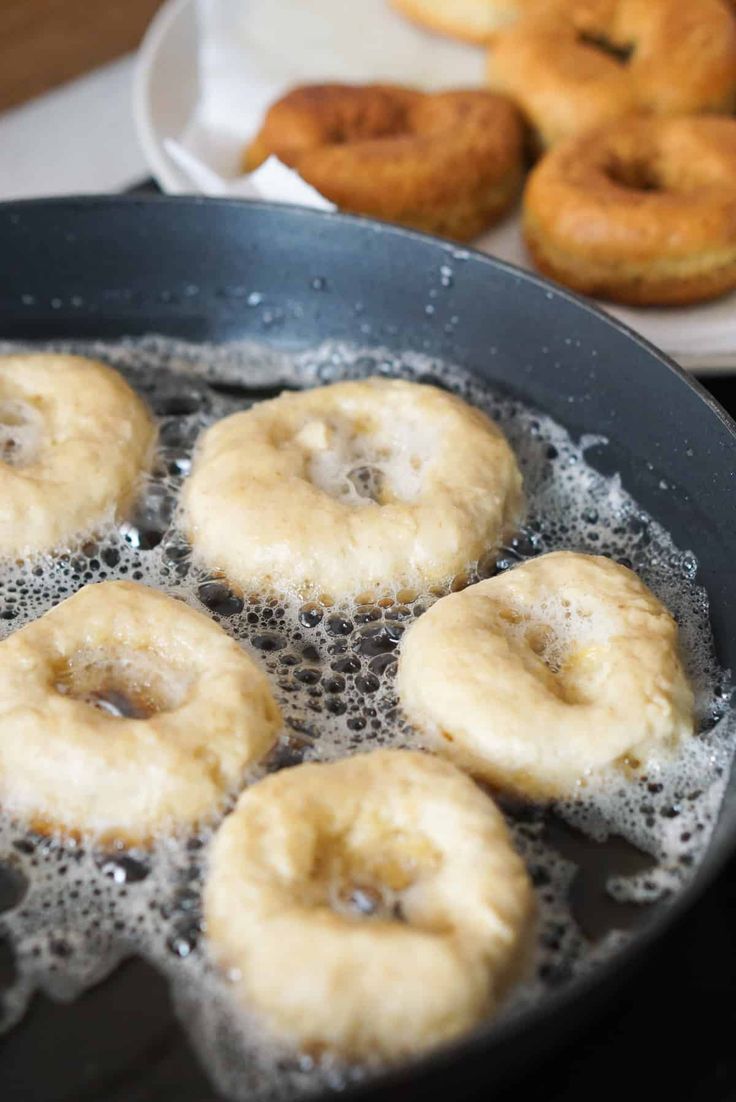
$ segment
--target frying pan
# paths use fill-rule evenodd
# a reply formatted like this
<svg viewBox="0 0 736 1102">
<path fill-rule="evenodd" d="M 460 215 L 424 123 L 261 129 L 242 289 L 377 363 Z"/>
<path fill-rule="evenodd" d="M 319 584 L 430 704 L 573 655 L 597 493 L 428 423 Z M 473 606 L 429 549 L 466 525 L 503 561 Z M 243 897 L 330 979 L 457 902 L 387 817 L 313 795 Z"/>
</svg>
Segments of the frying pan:
<svg viewBox="0 0 736 1102">
<path fill-rule="evenodd" d="M 289 348 L 313 346 L 329 338 L 389 349 L 421 351 L 453 361 L 562 422 L 574 436 L 595 433 L 609 440 L 585 455 L 603 473 L 620 472 L 625 488 L 700 560 L 699 580 L 709 593 L 716 646 L 722 666 L 736 668 L 736 528 L 732 520 L 736 426 L 700 386 L 644 341 L 572 295 L 502 263 L 426 236 L 372 221 L 265 204 L 189 199 L 94 198 L 9 204 L 0 207 L 0 340 L 128 336 L 156 333 L 194 340 L 254 339 Z M 164 985 L 143 962 L 131 962 L 69 1008 L 39 1000 L 25 1021 L 0 1042 L 0 1091 L 4 1102 L 69 1100 L 213 1102 L 215 1097 L 172 1021 Z M 558 990 L 516 1019 L 485 1026 L 447 1049 L 390 1073 L 353 1093 L 376 1098 L 458 1096 L 507 1084 L 536 1057 L 578 1030 L 669 927 L 700 896 L 733 849 L 736 838 L 736 781 L 732 777 L 709 849 L 693 880 L 671 903 L 647 910 L 631 943 L 608 963 Z"/>
</svg>

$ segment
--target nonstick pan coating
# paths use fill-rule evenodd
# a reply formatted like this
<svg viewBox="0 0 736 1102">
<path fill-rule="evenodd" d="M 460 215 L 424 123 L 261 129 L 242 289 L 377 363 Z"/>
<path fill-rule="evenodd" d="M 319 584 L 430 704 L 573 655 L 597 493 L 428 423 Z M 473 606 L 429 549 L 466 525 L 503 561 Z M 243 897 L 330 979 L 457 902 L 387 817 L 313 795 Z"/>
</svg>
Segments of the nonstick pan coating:
<svg viewBox="0 0 736 1102">
<path fill-rule="evenodd" d="M 576 297 L 492 259 L 413 232 L 362 219 L 277 206 L 208 200 L 95 198 L 0 205 L 0 339 L 105 338 L 157 333 L 193 340 L 252 339 L 290 348 L 313 346 L 329 338 L 398 351 L 412 349 L 451 360 L 552 416 L 574 434 L 601 434 L 610 441 L 587 452 L 586 459 L 605 473 L 620 472 L 625 488 L 668 529 L 679 546 L 693 550 L 700 563 L 698 579 L 709 593 L 718 656 L 723 667 L 736 669 L 736 529 L 733 519 L 736 426 L 699 386 L 653 348 Z M 142 962 L 132 962 L 69 1008 L 38 1000 L 25 1022 L 0 1043 L 0 1094 L 5 1102 L 70 1100 L 211 1102 L 216 1097 L 189 1054 L 171 1017 L 164 984 Z M 483 1028 L 450 1048 L 378 1081 L 361 1094 L 402 1097 L 485 1092 L 511 1080 L 531 1059 L 580 1028 L 640 956 L 700 894 L 734 848 L 736 837 L 736 785 L 732 777 L 718 827 L 697 876 L 671 905 L 654 913 L 626 950 L 602 967 L 543 1001 L 519 1020 Z"/>
</svg>

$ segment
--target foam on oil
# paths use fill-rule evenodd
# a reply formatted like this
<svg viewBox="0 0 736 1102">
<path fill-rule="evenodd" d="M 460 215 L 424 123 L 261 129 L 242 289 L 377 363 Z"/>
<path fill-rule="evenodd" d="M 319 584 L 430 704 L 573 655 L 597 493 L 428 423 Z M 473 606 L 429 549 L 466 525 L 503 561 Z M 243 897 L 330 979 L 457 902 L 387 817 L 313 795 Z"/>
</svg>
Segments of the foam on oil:
<svg viewBox="0 0 736 1102">
<path fill-rule="evenodd" d="M 436 455 L 437 450 L 432 431 L 417 418 L 410 415 L 399 424 L 384 423 L 371 426 L 370 433 L 358 435 L 342 419 L 310 420 L 298 436 L 299 441 L 311 454 L 309 477 L 321 489 L 346 503 L 359 506 L 375 501 L 385 503 L 389 501 L 414 502 L 421 491 L 426 467 Z"/>
<path fill-rule="evenodd" d="M 507 546 L 468 566 L 468 579 L 491 576 L 541 552 L 565 548 L 609 555 L 632 566 L 671 610 L 680 624 L 685 662 L 695 689 L 698 731 L 676 763 L 649 767 L 645 776 L 615 775 L 603 791 L 548 809 L 508 806 L 508 819 L 537 889 L 541 923 L 533 975 L 506 1011 L 518 1014 L 532 1001 L 619 950 L 648 903 L 665 898 L 683 885 L 705 851 L 726 783 L 734 741 L 727 680 L 713 658 L 706 596 L 696 583 L 697 563 L 688 549 L 677 549 L 663 527 L 639 509 L 615 476 L 606 479 L 585 462 L 585 452 L 600 439 L 571 440 L 563 428 L 517 402 L 495 395 L 459 370 L 425 357 L 331 345 L 298 355 L 245 345 L 205 347 L 152 338 L 129 342 L 56 344 L 53 349 L 97 356 L 121 370 L 151 405 L 161 424 L 157 465 L 130 520 L 61 553 L 26 564 L 6 564 L 0 571 L 0 635 L 35 618 L 86 583 L 124 577 L 163 589 L 208 614 L 256 654 L 269 673 L 286 722 L 277 746 L 263 768 L 270 771 L 306 760 L 328 760 L 375 746 L 416 746 L 415 735 L 401 720 L 392 684 L 403 631 L 439 594 L 398 591 L 377 602 L 333 606 L 239 593 L 198 566 L 176 524 L 176 500 L 198 433 L 216 420 L 284 387 L 295 388 L 380 373 L 445 385 L 498 420 L 516 452 L 525 480 L 528 508 L 525 526 Z M 285 1052 L 231 1004 L 228 979 L 219 974 L 208 955 L 201 913 L 201 892 L 211 831 L 192 838 L 161 839 L 149 852 L 39 837 L 0 819 L 0 890 L 0 934 L 9 938 L 15 960 L 15 979 L 0 995 L 0 1030 L 19 1021 L 35 988 L 66 1000 L 103 978 L 129 953 L 144 955 L 168 977 L 184 1025 L 218 1087 L 228 1098 L 284 1098 L 369 1075 L 372 1069 L 342 1067 Z M 338 434 L 337 447 L 322 452 L 313 477 L 334 495 L 369 503 L 387 477 L 400 497 L 413 495 L 416 471 L 400 447 L 382 440 L 380 457 Z M 604 873 L 605 914 L 592 917 L 576 906 L 585 877 L 599 877 Z M 94 706 L 122 710 L 84 665 Z M 432 452 L 419 427 L 407 446 L 427 459 Z M 120 682 L 137 678 L 123 668 Z"/>
</svg>

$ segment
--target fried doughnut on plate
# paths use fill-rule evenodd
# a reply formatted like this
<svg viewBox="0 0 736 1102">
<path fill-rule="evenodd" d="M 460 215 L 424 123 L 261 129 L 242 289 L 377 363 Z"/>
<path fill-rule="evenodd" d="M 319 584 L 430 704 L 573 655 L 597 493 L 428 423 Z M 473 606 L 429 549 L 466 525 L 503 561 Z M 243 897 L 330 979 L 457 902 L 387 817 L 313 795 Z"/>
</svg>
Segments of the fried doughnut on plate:
<svg viewBox="0 0 736 1102">
<path fill-rule="evenodd" d="M 427 94 L 399 86 L 326 84 L 297 87 L 270 107 L 257 138 L 246 152 L 245 169 L 252 170 L 273 153 L 343 210 L 373 216 L 460 240 L 470 240 L 497 221 L 517 197 L 522 177 L 523 128 L 516 107 L 506 98 L 484 90 L 455 91 Z"/>
<path fill-rule="evenodd" d="M 561 144 L 545 156 L 530 176 L 524 199 L 524 231 L 529 251 L 541 272 L 578 291 L 632 305 L 678 305 L 710 299 L 736 287 L 736 120 L 702 116 L 698 117 L 629 119 Z"/>
</svg>

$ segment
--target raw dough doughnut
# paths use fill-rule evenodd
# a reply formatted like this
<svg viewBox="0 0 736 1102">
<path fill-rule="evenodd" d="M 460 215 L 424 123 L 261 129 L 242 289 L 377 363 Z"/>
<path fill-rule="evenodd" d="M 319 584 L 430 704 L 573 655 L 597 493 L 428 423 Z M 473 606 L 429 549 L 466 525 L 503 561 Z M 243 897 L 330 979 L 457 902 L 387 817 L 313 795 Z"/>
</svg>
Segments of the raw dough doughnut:
<svg viewBox="0 0 736 1102">
<path fill-rule="evenodd" d="M 608 299 L 635 304 L 685 304 L 713 297 L 736 286 L 736 121 L 721 117 L 630 119 L 559 145 L 541 161 L 530 177 L 524 200 L 524 225 L 527 244 L 539 270 L 574 289 Z"/>
<path fill-rule="evenodd" d="M 508 94 L 517 102 L 545 146 L 637 111 L 662 115 L 732 111 L 736 100 L 736 19 L 720 0 L 541 0 L 528 15 L 496 36 L 489 57 L 489 76 L 492 87 Z"/>
<path fill-rule="evenodd" d="M 509 100 L 484 90 L 445 92 L 431 95 L 396 86 L 324 84 L 294 89 L 270 108 L 259 135 L 246 154 L 245 168 L 252 170 L 273 153 L 298 172 L 303 179 L 344 210 L 375 216 L 460 240 L 470 240 L 494 223 L 508 208 L 518 194 L 522 178 L 523 131 L 518 112 Z"/>
<path fill-rule="evenodd" d="M 430 756 L 410 751 L 378 751 L 327 764 L 305 764 L 274 774 L 247 790 L 214 839 L 204 894 L 204 912 L 214 954 L 234 973 L 236 997 L 284 1041 L 307 1051 L 327 1051 L 352 1060 L 396 1059 L 449 1040 L 492 1012 L 526 964 L 534 927 L 533 895 L 523 863 L 513 850 L 502 815 L 491 801 L 454 767 Z"/>
<path fill-rule="evenodd" d="M 139 584 L 117 581 L 91 584 L 0 644 L 0 802 L 7 811 L 39 829 L 141 842 L 164 830 L 195 827 L 214 813 L 239 784 L 247 767 L 271 747 L 281 719 L 265 678 L 253 660 L 214 623 L 177 600 Z"/>
<path fill-rule="evenodd" d="M 669 754 L 693 729 L 693 695 L 679 659 L 676 623 L 669 613 L 632 571 L 605 558 L 568 552 L 543 555 L 506 573 L 441 599 L 411 627 L 405 638 L 399 666 L 399 696 L 406 715 L 438 751 L 494 785 L 531 798 L 573 795 L 579 786 L 599 783 L 607 766 L 620 765 L 635 769 L 657 754 Z"/>
<path fill-rule="evenodd" d="M 121 515 L 131 503 L 142 475 L 150 465 L 156 431 L 144 404 L 118 373 L 103 364 L 83 357 L 49 354 L 0 356 L 0 555 L 17 556 L 55 549 Z"/>
<path fill-rule="evenodd" d="M 241 586 L 252 590 L 295 590 L 334 597 L 397 585 L 444 581 L 477 559 L 515 525 L 521 505 L 521 476 L 506 438 L 487 416 L 455 396 L 434 387 L 373 377 L 284 395 L 218 422 L 203 435 L 183 495 L 184 521 L 197 556 Z"/>
<path fill-rule="evenodd" d="M 434 31 L 472 43 L 487 44 L 499 28 L 513 22 L 528 4 L 530 0 L 392 0 L 394 6 L 411 20 Z"/>
</svg>

